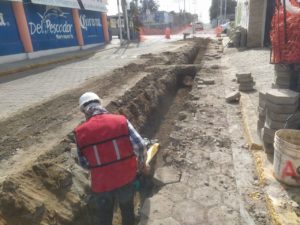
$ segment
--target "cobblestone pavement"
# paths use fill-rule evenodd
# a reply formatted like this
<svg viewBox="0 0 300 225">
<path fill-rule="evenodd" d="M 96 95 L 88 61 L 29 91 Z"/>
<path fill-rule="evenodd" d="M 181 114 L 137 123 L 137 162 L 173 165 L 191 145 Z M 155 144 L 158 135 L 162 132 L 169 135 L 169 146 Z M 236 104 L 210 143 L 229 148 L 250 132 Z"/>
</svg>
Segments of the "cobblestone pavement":
<svg viewBox="0 0 300 225">
<path fill-rule="evenodd" d="M 214 46 L 204 55 L 208 58 L 197 75 L 194 86 L 185 105 L 185 110 L 178 114 L 187 116 L 176 123 L 176 130 L 170 134 L 171 143 L 168 149 L 168 153 L 163 166 L 157 169 L 155 176 L 163 184 L 154 196 L 146 200 L 141 212 L 141 225 L 173 224 L 196 225 L 202 224 L 213 225 L 226 225 L 259 224 L 264 225 L 269 224 L 265 204 L 259 186 L 255 184 L 254 173 L 255 169 L 250 155 L 247 149 L 242 147 L 246 143 L 243 137 L 242 129 L 239 123 L 239 108 L 237 104 L 227 109 L 224 98 L 225 88 L 222 73 L 219 69 L 220 60 L 213 60 L 211 56 L 217 55 Z M 202 79 L 213 79 L 216 83 L 212 85 L 203 85 Z M 253 195 L 258 196 L 255 200 L 248 196 Z M 175 161 L 176 167 L 170 167 Z M 248 168 L 242 168 L 246 164 Z"/>
<path fill-rule="evenodd" d="M 236 72 L 251 72 L 256 83 L 254 92 L 246 93 L 241 94 L 243 102 L 242 107 L 246 115 L 245 119 L 249 122 L 247 128 L 250 132 L 252 137 L 256 135 L 256 126 L 258 118 L 258 114 L 257 110 L 258 106 L 258 95 L 259 91 L 265 91 L 271 89 L 272 83 L 275 76 L 274 71 L 274 66 L 270 62 L 270 49 L 255 49 L 243 51 L 239 51 L 234 48 L 225 50 L 225 55 L 222 59 L 224 64 L 231 65 L 231 70 L 227 75 L 228 83 L 231 83 L 231 90 L 237 90 L 237 83 L 232 81 L 235 77 Z M 293 225 L 300 224 L 300 192 L 299 187 L 289 187 L 282 184 L 276 180 L 273 174 L 273 154 L 267 154 L 262 150 L 253 151 L 253 155 L 256 160 L 256 165 L 259 172 L 259 179 L 262 184 L 269 206 L 271 216 L 274 224 L 286 224 Z M 250 113 L 254 111 L 254 115 Z"/>
<path fill-rule="evenodd" d="M 4 77 L 0 77 L 0 94 L 1 98 L 0 107 L 0 120 L 12 114 L 25 107 L 27 107 L 45 100 L 52 96 L 76 87 L 83 83 L 87 80 L 91 78 L 103 76 L 114 69 L 125 65 L 137 59 L 140 55 L 148 53 L 156 53 L 162 51 L 169 50 L 173 45 L 174 41 L 182 39 L 182 35 L 173 35 L 170 40 L 166 40 L 163 36 L 152 36 L 146 37 L 146 40 L 139 45 L 133 44 L 122 48 L 118 47 L 109 50 L 97 52 L 91 57 L 75 61 L 47 67 L 41 69 L 37 69 L 27 72 L 10 75 Z"/>
</svg>

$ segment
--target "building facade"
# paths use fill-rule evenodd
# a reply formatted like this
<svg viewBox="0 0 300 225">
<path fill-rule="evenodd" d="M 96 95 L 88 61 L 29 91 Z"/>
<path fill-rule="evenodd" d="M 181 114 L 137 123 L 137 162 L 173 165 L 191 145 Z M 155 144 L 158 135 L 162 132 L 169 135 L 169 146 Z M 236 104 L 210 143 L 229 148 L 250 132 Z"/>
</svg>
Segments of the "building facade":
<svg viewBox="0 0 300 225">
<path fill-rule="evenodd" d="M 268 8 L 271 1 L 265 0 L 238 0 L 236 10 L 236 25 L 245 28 L 247 31 L 247 47 L 260 47 L 264 46 L 266 34 L 270 32 L 266 28 L 266 23 L 270 21 L 267 17 L 267 8 Z M 268 15 L 270 18 L 273 15 Z"/>
<path fill-rule="evenodd" d="M 99 0 L 7 0 L 2 0 L 0 3 L 0 64 L 30 58 L 36 58 L 41 56 L 77 50 L 101 45 L 110 40 L 108 30 L 106 2 Z"/>
</svg>

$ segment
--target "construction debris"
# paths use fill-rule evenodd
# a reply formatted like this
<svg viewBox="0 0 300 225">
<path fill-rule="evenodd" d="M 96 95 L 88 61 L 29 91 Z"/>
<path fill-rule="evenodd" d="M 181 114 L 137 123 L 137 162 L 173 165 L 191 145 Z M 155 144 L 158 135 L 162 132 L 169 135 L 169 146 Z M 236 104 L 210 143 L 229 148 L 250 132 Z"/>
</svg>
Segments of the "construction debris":
<svg viewBox="0 0 300 225">
<path fill-rule="evenodd" d="M 241 95 L 239 91 L 235 91 L 227 95 L 225 99 L 226 99 L 226 102 L 230 103 L 239 102 Z"/>
<path fill-rule="evenodd" d="M 255 82 L 253 80 L 252 74 L 250 73 L 238 73 L 236 74 L 237 80 L 237 81 L 239 84 L 239 90 L 245 92 L 253 91 L 254 90 L 253 86 L 254 88 Z"/>
</svg>

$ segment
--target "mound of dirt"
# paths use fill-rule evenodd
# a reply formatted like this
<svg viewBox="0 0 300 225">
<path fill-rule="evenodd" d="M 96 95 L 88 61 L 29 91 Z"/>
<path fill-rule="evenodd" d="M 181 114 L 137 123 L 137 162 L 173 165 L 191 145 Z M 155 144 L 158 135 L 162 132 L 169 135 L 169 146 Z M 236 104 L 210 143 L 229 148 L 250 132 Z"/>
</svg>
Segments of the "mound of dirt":
<svg viewBox="0 0 300 225">
<path fill-rule="evenodd" d="M 115 71 L 113 75 L 103 80 L 95 80 L 71 92 L 66 93 L 21 113 L 0 123 L 0 133 L 1 141 L 0 160 L 6 160 L 8 165 L 21 166 L 14 171 L 12 167 L 0 186 L 0 225 L 28 225 L 32 224 L 55 225 L 71 225 L 94 224 L 97 220 L 94 216 L 97 212 L 97 208 L 89 192 L 89 173 L 76 164 L 76 148 L 73 136 L 69 128 L 79 123 L 83 116 L 78 113 L 77 99 L 84 90 L 92 90 L 109 100 L 110 91 L 114 90 L 114 85 L 117 90 L 127 80 L 131 78 L 138 80 L 131 89 L 124 92 L 118 99 L 111 97 L 107 105 L 109 111 L 126 115 L 136 128 L 142 131 L 153 127 L 152 134 L 162 119 L 165 111 L 185 76 L 195 77 L 196 67 L 190 66 L 158 68 L 151 70 L 147 68 L 156 64 L 156 60 L 160 57 L 169 62 L 184 64 L 192 63 L 197 56 L 199 49 L 204 47 L 208 40 L 199 40 L 185 45 L 176 52 L 170 52 L 160 55 L 152 56 L 147 60 L 138 64 L 131 64 Z M 28 163 L 19 164 L 12 155 L 18 155 L 18 149 L 22 149 L 22 155 L 28 159 L 17 158 Z M 40 143 L 44 143 L 45 149 L 36 149 L 32 150 L 32 146 L 39 146 Z M 47 148 L 48 137 L 55 137 Z M 63 132 L 59 131 L 64 128 L 65 136 L 60 136 Z M 51 133 L 53 136 L 45 136 L 45 133 Z M 142 77 L 137 77 L 142 73 Z"/>
</svg>

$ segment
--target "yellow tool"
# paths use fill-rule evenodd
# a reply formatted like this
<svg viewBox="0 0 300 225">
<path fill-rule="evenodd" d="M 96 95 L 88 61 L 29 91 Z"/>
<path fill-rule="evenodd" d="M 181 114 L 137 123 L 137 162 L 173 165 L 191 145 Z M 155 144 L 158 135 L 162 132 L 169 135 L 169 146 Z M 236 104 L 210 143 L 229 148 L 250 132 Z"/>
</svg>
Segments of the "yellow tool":
<svg viewBox="0 0 300 225">
<path fill-rule="evenodd" d="M 153 159 L 157 153 L 159 149 L 160 144 L 158 143 L 153 144 L 148 150 L 147 153 L 146 166 L 149 166 L 150 163 Z"/>
</svg>

